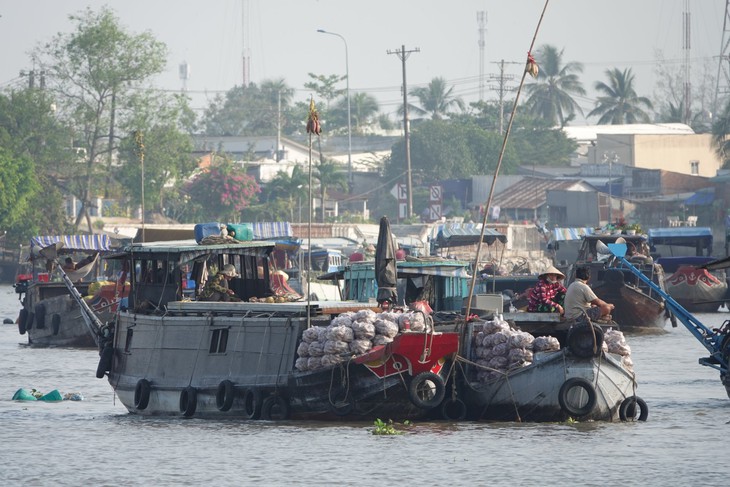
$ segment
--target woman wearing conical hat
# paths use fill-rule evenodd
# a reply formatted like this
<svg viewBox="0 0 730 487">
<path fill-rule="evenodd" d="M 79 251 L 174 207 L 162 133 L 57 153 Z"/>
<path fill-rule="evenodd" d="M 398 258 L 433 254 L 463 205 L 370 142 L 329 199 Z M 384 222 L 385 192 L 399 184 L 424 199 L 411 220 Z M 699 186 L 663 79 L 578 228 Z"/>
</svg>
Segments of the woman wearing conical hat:
<svg viewBox="0 0 730 487">
<path fill-rule="evenodd" d="M 564 274 L 552 265 L 546 270 L 538 276 L 538 283 L 528 292 L 528 311 L 533 312 L 550 312 L 563 314 L 564 310 L 563 305 L 565 297 L 566 288 L 563 284 Z"/>
</svg>

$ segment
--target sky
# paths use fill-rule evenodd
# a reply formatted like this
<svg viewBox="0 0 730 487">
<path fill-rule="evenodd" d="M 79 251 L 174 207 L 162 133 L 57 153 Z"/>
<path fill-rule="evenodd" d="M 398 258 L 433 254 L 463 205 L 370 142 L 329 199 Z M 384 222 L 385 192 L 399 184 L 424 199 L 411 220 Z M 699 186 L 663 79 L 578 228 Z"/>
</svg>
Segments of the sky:
<svg viewBox="0 0 730 487">
<path fill-rule="evenodd" d="M 95 10 L 106 4 L 114 10 L 124 28 L 134 35 L 148 30 L 170 50 L 166 70 L 154 82 L 160 88 L 172 91 L 186 90 L 199 114 L 215 96 L 243 83 L 242 57 L 244 50 L 250 54 L 250 82 L 282 78 L 296 91 L 295 100 L 307 100 L 313 93 L 303 87 L 311 73 L 320 75 L 349 74 L 350 93 L 366 92 L 376 97 L 382 110 L 397 121 L 396 110 L 402 103 L 403 66 L 398 56 L 387 51 L 412 50 L 406 61 L 407 88 L 427 85 L 434 77 L 442 77 L 465 102 L 478 101 L 481 92 L 485 100 L 497 100 L 496 80 L 500 72 L 498 63 L 503 59 L 507 86 L 516 89 L 546 0 L 459 0 L 451 2 L 428 0 L 169 0 L 113 0 L 105 2 L 89 0 L 0 1 L 0 90 L 28 82 L 18 74 L 33 69 L 29 54 L 34 47 L 74 28 L 68 17 L 89 7 Z M 588 94 L 577 99 L 585 114 L 595 107 L 595 82 L 605 80 L 606 69 L 632 69 L 639 96 L 653 97 L 657 78 L 655 70 L 658 52 L 674 67 L 680 68 L 684 61 L 682 18 L 688 6 L 691 12 L 690 57 L 693 78 L 699 78 L 707 67 L 715 77 L 722 43 L 725 0 L 549 0 L 534 45 L 551 44 L 564 51 L 563 62 L 580 62 L 585 66 L 581 78 Z M 486 12 L 483 49 L 479 48 L 478 12 Z M 184 83 L 179 77 L 179 65 L 187 62 L 190 74 Z M 579 116 L 574 125 L 592 123 Z M 316 32 L 320 29 L 336 33 L 341 37 Z"/>
</svg>

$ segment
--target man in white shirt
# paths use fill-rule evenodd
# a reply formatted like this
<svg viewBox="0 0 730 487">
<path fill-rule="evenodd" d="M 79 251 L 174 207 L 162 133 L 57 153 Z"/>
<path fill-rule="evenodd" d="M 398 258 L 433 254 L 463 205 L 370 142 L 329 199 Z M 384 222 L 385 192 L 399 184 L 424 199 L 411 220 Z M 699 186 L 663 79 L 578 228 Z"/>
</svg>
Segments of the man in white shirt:
<svg viewBox="0 0 730 487">
<path fill-rule="evenodd" d="M 576 278 L 567 289 L 564 302 L 565 315 L 566 319 L 579 319 L 585 315 L 591 320 L 611 320 L 610 314 L 615 306 L 599 299 L 587 283 L 590 278 L 590 269 L 587 267 L 581 267 L 576 270 Z"/>
</svg>

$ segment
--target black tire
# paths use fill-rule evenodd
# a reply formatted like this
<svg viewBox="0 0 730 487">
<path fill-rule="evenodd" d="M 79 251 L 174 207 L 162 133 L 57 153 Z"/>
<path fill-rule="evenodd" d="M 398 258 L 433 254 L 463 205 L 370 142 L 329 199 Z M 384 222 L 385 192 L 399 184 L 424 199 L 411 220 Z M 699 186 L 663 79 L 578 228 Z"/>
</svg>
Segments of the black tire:
<svg viewBox="0 0 730 487">
<path fill-rule="evenodd" d="M 458 421 L 466 419 L 467 415 L 467 407 L 463 400 L 457 398 L 455 399 L 450 398 L 443 401 L 441 405 L 441 413 L 443 418 L 450 421 Z"/>
<path fill-rule="evenodd" d="M 183 416 L 187 418 L 192 417 L 195 413 L 197 406 L 197 389 L 191 386 L 188 386 L 181 391 L 179 405 L 179 409 Z"/>
<path fill-rule="evenodd" d="M 26 322 L 26 330 L 30 330 L 32 327 L 35 317 L 34 313 L 32 312 L 28 312 L 28 314 Z"/>
<path fill-rule="evenodd" d="M 267 397 L 263 402 L 261 409 L 261 418 L 265 420 L 286 420 L 289 416 L 289 405 L 287 400 L 283 396 L 276 394 Z"/>
<path fill-rule="evenodd" d="M 601 355 L 604 338 L 603 330 L 599 325 L 590 323 L 578 323 L 570 328 L 567 333 L 566 342 L 567 347 L 573 355 L 582 358 L 589 358 L 595 356 L 597 357 Z"/>
<path fill-rule="evenodd" d="M 422 372 L 412 379 L 408 387 L 409 398 L 414 405 L 423 409 L 429 409 L 437 407 L 443 400 L 445 396 L 445 384 L 443 378 L 436 374 L 431 372 Z"/>
<path fill-rule="evenodd" d="M 619 418 L 623 421 L 646 421 L 648 417 L 648 406 L 644 400 L 637 396 L 629 396 L 623 400 L 619 407 Z M 638 405 L 640 411 L 638 417 L 636 414 L 636 406 Z"/>
<path fill-rule="evenodd" d="M 42 304 L 37 304 L 34 309 L 35 313 L 36 326 L 39 330 L 45 328 L 45 323 L 46 307 Z"/>
<path fill-rule="evenodd" d="M 254 387 L 255 388 L 247 388 L 243 394 L 243 404 L 244 414 L 247 419 L 259 419 L 262 407 L 262 398 L 260 390 Z"/>
<path fill-rule="evenodd" d="M 573 377 L 564 382 L 559 391 L 558 398 L 560 406 L 570 417 L 580 417 L 589 414 L 595 406 L 597 401 L 597 395 L 594 387 L 588 380 L 578 377 Z M 571 392 L 577 388 L 584 390 L 587 396 L 585 402 L 577 405 L 570 396 Z"/>
<path fill-rule="evenodd" d="M 96 377 L 100 379 L 104 377 L 106 373 L 111 371 L 112 362 L 113 356 L 113 350 L 112 346 L 105 346 L 100 353 L 100 358 L 99 363 L 97 367 L 96 373 Z"/>
<path fill-rule="evenodd" d="M 61 318 L 59 314 L 55 313 L 54 313 L 51 318 L 51 322 L 52 330 L 54 336 L 58 334 L 60 330 L 60 326 Z"/>
<path fill-rule="evenodd" d="M 23 335 L 25 334 L 27 329 L 26 326 L 28 315 L 28 311 L 24 308 L 20 310 L 18 320 L 18 326 L 19 334 Z"/>
<path fill-rule="evenodd" d="M 355 403 L 352 397 L 348 394 L 348 390 L 344 388 L 337 388 L 340 389 L 330 393 L 329 404 L 329 408 L 336 416 L 346 416 L 352 413 L 355 407 Z"/>
<path fill-rule="evenodd" d="M 142 410 L 146 409 L 149 403 L 151 389 L 151 385 L 149 381 L 145 379 L 140 379 L 137 383 L 135 388 L 134 399 L 134 407 L 138 410 Z"/>
<path fill-rule="evenodd" d="M 219 411 L 225 412 L 230 410 L 233 404 L 234 399 L 235 395 L 235 388 L 233 383 L 229 380 L 224 380 L 219 383 L 216 395 L 216 405 Z"/>
</svg>

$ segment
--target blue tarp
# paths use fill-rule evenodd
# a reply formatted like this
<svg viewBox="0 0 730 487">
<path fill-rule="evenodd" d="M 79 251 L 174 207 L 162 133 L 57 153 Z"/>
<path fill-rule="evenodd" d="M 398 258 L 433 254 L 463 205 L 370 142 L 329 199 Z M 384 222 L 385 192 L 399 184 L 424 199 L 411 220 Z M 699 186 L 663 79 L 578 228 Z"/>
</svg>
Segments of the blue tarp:
<svg viewBox="0 0 730 487">
<path fill-rule="evenodd" d="M 684 205 L 689 206 L 704 206 L 711 205 L 714 201 L 715 197 L 715 193 L 714 188 L 709 188 L 698 191 L 684 201 Z"/>
<path fill-rule="evenodd" d="M 112 251 L 111 240 L 107 235 L 95 235 L 77 235 L 55 236 L 40 236 L 32 237 L 30 241 L 31 251 L 35 248 L 41 249 L 55 244 L 59 242 L 63 242 L 63 249 L 68 250 L 83 250 Z"/>
<path fill-rule="evenodd" d="M 253 240 L 267 240 L 285 237 L 293 237 L 293 233 L 291 225 L 289 222 L 255 222 L 251 224 L 253 228 Z"/>
<path fill-rule="evenodd" d="M 556 228 L 552 229 L 552 241 L 568 241 L 581 240 L 583 236 L 593 235 L 595 232 L 594 228 L 590 227 L 565 227 L 563 228 Z"/>
<path fill-rule="evenodd" d="M 660 245 L 692 247 L 711 250 L 713 241 L 713 236 L 711 228 L 707 227 L 667 227 L 663 228 L 650 228 L 648 231 L 648 242 L 650 246 Z"/>
</svg>

